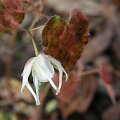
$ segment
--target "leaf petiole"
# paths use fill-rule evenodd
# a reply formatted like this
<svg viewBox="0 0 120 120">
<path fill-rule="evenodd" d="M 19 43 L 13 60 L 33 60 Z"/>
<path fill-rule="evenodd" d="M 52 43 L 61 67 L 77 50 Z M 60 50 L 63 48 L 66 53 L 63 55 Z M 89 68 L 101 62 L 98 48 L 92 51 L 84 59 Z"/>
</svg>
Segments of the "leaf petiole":
<svg viewBox="0 0 120 120">
<path fill-rule="evenodd" d="M 37 46 L 34 39 L 33 38 L 30 32 L 31 31 L 27 31 L 27 32 L 29 35 L 32 41 L 33 46 L 35 53 L 36 56 L 38 56 L 38 52 L 39 54 Z"/>
</svg>

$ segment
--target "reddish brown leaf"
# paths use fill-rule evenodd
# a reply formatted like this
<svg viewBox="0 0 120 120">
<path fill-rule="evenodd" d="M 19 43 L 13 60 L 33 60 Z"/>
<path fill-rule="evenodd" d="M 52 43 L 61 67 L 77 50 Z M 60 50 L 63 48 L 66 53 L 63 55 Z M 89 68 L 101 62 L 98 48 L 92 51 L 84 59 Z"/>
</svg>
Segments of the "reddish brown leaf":
<svg viewBox="0 0 120 120">
<path fill-rule="evenodd" d="M 63 102 L 66 103 L 70 102 L 70 101 L 73 97 L 76 89 L 79 83 L 79 78 L 77 74 L 76 75 L 75 71 L 72 71 L 69 76 L 70 79 L 66 82 L 65 81 L 65 77 L 63 80 L 63 84 L 61 89 L 61 93 L 60 91 L 59 95 L 56 96 Z M 54 82 L 57 84 L 58 84 L 58 80 L 57 82 L 58 78 L 58 75 L 56 74 L 54 78 Z"/>
<path fill-rule="evenodd" d="M 116 104 L 115 93 L 114 88 L 112 86 L 112 80 L 111 76 L 106 67 L 103 63 L 101 66 L 100 64 L 100 73 L 105 87 L 109 96 L 110 97 L 112 102 L 114 103 L 112 104 Z"/>
<path fill-rule="evenodd" d="M 59 106 L 61 110 L 64 117 L 66 117 L 72 113 L 76 111 L 81 112 L 86 112 L 86 111 L 88 108 L 91 102 L 93 97 L 96 90 L 96 87 L 97 83 L 96 78 L 94 74 L 87 75 L 82 77 L 83 78 L 80 78 L 80 74 L 82 74 L 83 68 L 83 66 L 80 60 L 79 60 L 76 65 L 77 69 L 71 71 L 69 75 L 69 78 L 67 82 L 64 82 L 66 80 L 63 80 L 63 85 L 62 86 L 61 91 L 57 96 L 59 100 Z M 56 84 L 57 86 L 58 82 L 58 76 L 56 75 L 55 74 L 54 81 Z"/>
<path fill-rule="evenodd" d="M 54 57 L 60 61 L 61 61 L 66 70 L 69 71 L 71 70 L 77 61 L 80 57 L 84 47 L 87 44 L 89 36 L 88 24 L 88 20 L 87 19 L 79 9 L 74 9 L 71 13 L 70 18 L 68 22 L 64 21 L 63 19 L 58 16 L 53 16 L 48 22 L 45 26 L 42 32 L 43 44 L 44 47 L 46 47 L 44 50 L 46 54 L 48 54 Z"/>
<path fill-rule="evenodd" d="M 6 29 L 16 28 L 22 21 L 24 17 L 24 12 L 22 4 L 23 4 L 23 0 L 0 0 L 0 19 L 1 17 L 0 22 L 0 31 Z"/>
<path fill-rule="evenodd" d="M 73 97 L 78 86 L 80 81 L 80 75 L 83 70 L 83 66 L 81 60 L 79 59 L 75 67 L 76 67 L 76 70 L 72 70 L 69 74 L 69 78 L 67 82 L 65 82 L 65 78 L 63 78 L 63 82 L 62 86 L 61 91 L 57 96 L 62 102 L 66 103 L 70 102 Z M 54 78 L 54 82 L 55 82 L 57 86 L 58 84 L 58 75 L 56 74 Z"/>
<path fill-rule="evenodd" d="M 112 80 L 111 76 L 107 70 L 105 66 L 106 65 L 102 65 L 101 64 L 100 69 L 101 76 L 106 84 L 112 84 Z"/>
<path fill-rule="evenodd" d="M 69 85 L 65 85 L 68 86 L 69 86 L 69 88 L 65 88 L 65 87 L 64 85 L 65 90 L 64 88 L 63 91 L 61 93 L 62 95 L 65 91 L 66 93 L 64 94 L 64 100 L 67 99 L 65 100 L 69 99 L 69 95 L 72 96 L 70 100 L 68 102 L 62 101 L 59 102 L 59 106 L 61 110 L 63 115 L 65 118 L 71 114 L 72 113 L 76 111 L 79 112 L 84 112 L 82 113 L 86 112 L 93 98 L 94 94 L 96 90 L 96 88 L 97 82 L 95 77 L 92 73 L 92 75 L 89 75 L 84 77 L 80 80 L 77 83 L 77 85 L 75 89 L 74 87 L 74 91 L 75 92 L 71 91 L 71 87 L 73 87 L 74 82 L 73 81 L 75 81 L 76 77 L 75 79 L 74 77 L 72 81 L 70 86 L 70 83 Z M 61 95 L 59 95 L 59 99 L 61 99 L 63 96 Z M 72 83 L 73 82 L 73 85 Z M 69 90 L 66 90 L 67 89 Z"/>
</svg>

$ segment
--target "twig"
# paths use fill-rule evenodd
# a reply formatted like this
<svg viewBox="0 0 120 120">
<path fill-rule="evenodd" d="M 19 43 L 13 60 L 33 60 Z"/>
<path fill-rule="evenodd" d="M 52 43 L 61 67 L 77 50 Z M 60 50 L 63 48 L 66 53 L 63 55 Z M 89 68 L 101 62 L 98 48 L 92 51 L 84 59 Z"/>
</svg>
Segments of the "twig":
<svg viewBox="0 0 120 120">
<path fill-rule="evenodd" d="M 44 27 L 44 25 L 41 26 L 35 27 L 35 28 L 23 29 L 18 29 L 25 32 L 34 31 L 40 29 L 41 29 L 41 33 Z"/>
<path fill-rule="evenodd" d="M 96 73 L 99 73 L 101 71 L 98 69 L 92 69 L 94 70 L 84 71 L 81 73 L 80 72 L 80 76 L 83 76 Z"/>
<path fill-rule="evenodd" d="M 39 1 L 35 1 L 34 4 L 35 7 L 42 6 L 42 9 L 39 11 L 42 11 L 44 6 L 45 0 L 37 0 Z M 32 11 L 34 8 L 30 6 L 30 7 L 27 8 L 28 11 Z"/>
<path fill-rule="evenodd" d="M 41 16 L 47 19 L 50 19 L 50 17 L 40 12 L 36 7 L 36 5 L 35 7 L 33 3 L 29 1 L 28 3 L 32 6 L 34 10 L 36 10 L 37 13 Z"/>
<path fill-rule="evenodd" d="M 36 30 L 41 29 L 41 32 L 44 27 L 44 25 L 41 26 L 35 27 L 36 28 L 29 29 L 29 31 L 33 31 Z"/>
</svg>

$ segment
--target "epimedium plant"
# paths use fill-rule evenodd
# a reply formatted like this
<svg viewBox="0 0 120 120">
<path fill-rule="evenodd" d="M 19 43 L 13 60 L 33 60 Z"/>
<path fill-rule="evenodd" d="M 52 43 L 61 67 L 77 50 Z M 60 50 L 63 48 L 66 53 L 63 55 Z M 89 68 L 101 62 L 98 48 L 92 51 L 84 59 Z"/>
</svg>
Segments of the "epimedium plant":
<svg viewBox="0 0 120 120">
<path fill-rule="evenodd" d="M 44 51 L 46 54 L 52 55 L 50 56 L 43 54 L 45 53 L 40 53 L 38 56 L 38 51 L 34 41 L 32 37 L 32 39 L 34 48 L 36 55 L 36 57 L 29 60 L 26 64 L 22 75 L 23 77 L 23 83 L 21 92 L 26 85 L 34 97 L 36 101 L 37 106 L 38 105 L 40 104 L 39 99 L 39 91 L 38 93 L 39 86 L 39 82 L 50 82 L 51 86 L 56 90 L 56 94 L 58 94 L 60 91 L 62 84 L 62 73 L 63 71 L 66 75 L 66 80 L 68 79 L 67 74 L 60 62 L 63 62 L 62 63 L 68 71 L 70 71 L 79 57 L 81 57 L 79 55 L 81 54 L 83 47 L 87 42 L 89 37 L 88 27 L 88 23 L 87 18 L 83 16 L 83 15 L 80 11 L 79 9 L 74 9 L 71 13 L 71 17 L 67 24 L 67 22 L 59 16 L 53 16 L 45 25 L 42 31 L 43 45 L 43 47 L 46 46 L 46 50 L 45 48 Z M 54 76 L 54 71 L 53 66 L 58 69 L 59 73 L 59 82 L 58 89 L 52 80 Z M 33 81 L 36 90 L 36 94 L 31 87 L 28 82 L 28 77 L 30 73 L 30 71 L 32 71 Z M 61 61 L 58 61 L 52 57 L 51 56 L 53 56 L 59 60 Z M 83 17 L 83 21 L 81 18 Z M 80 39 L 81 37 L 81 41 L 79 41 Z M 88 28 L 83 28 L 86 27 Z"/>
<path fill-rule="evenodd" d="M 33 45 L 35 53 L 36 56 L 28 60 L 25 66 L 22 74 L 23 78 L 22 86 L 21 91 L 22 91 L 25 86 L 27 87 L 35 99 L 36 103 L 36 105 L 40 105 L 39 96 L 39 85 L 43 82 L 49 82 L 54 89 L 55 89 L 57 95 L 59 93 L 62 86 L 62 81 L 63 73 L 64 73 L 66 77 L 66 81 L 68 79 L 68 75 L 73 68 L 75 64 L 80 57 L 83 50 L 83 49 L 87 43 L 90 35 L 89 32 L 89 23 L 85 15 L 78 9 L 73 9 L 70 14 L 70 17 L 68 21 L 66 21 L 62 18 L 59 16 L 52 16 L 44 26 L 41 33 L 42 39 L 43 51 L 38 52 L 35 42 L 30 32 L 30 30 L 23 30 L 26 31 L 30 35 Z M 16 29 L 18 25 L 22 22 L 25 13 L 22 6 L 23 1 L 19 0 L 14 0 L 12 1 L 13 3 L 11 7 L 9 6 L 10 2 L 9 0 L 1 0 L 0 3 L 0 17 L 2 18 L 0 21 L 0 31 L 1 31 L 7 28 L 8 29 Z M 55 73 L 54 68 L 58 70 L 59 72 L 59 83 L 57 87 L 53 80 L 54 74 Z M 33 89 L 30 85 L 28 81 L 28 77 L 29 77 L 31 71 L 32 71 L 33 81 L 35 88 L 35 92 Z"/>
<path fill-rule="evenodd" d="M 44 54 L 44 52 L 40 52 L 38 55 L 38 50 L 35 43 L 33 37 L 32 40 L 36 56 L 37 57 L 34 57 L 28 60 L 25 66 L 22 74 L 23 78 L 22 86 L 21 91 L 22 92 L 24 87 L 26 86 L 32 94 L 35 99 L 36 103 L 36 105 L 40 105 L 39 96 L 39 89 L 41 82 L 49 82 L 54 89 L 55 89 L 56 93 L 57 96 L 60 91 L 62 84 L 62 80 L 63 72 L 64 72 L 66 76 L 66 81 L 68 78 L 68 76 L 66 72 L 62 66 L 61 63 L 51 56 L 47 55 Z M 59 86 L 57 87 L 54 83 L 52 79 L 53 79 L 54 75 L 55 71 L 54 73 L 54 68 L 56 68 L 59 72 Z M 35 87 L 36 93 L 34 91 L 30 85 L 28 81 L 28 77 L 29 77 L 31 70 L 32 72 L 33 82 Z"/>
</svg>

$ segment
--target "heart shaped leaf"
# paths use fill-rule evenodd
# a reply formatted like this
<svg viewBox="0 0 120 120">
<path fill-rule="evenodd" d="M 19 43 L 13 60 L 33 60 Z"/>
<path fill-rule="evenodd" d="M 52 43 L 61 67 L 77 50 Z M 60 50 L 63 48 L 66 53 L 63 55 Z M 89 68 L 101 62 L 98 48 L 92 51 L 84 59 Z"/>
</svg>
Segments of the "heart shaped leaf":
<svg viewBox="0 0 120 120">
<path fill-rule="evenodd" d="M 42 39 L 43 45 L 43 47 L 45 47 L 44 51 L 45 53 L 50 55 L 54 57 L 60 61 L 62 61 L 61 62 L 67 71 L 73 70 L 72 69 L 77 61 L 80 57 L 84 47 L 87 44 L 89 36 L 89 24 L 87 19 L 85 15 L 78 9 L 75 9 L 71 12 L 70 17 L 68 22 L 61 18 L 62 17 L 57 16 L 53 16 L 47 23 L 44 28 L 42 32 L 42 36 L 43 40 Z"/>
</svg>

